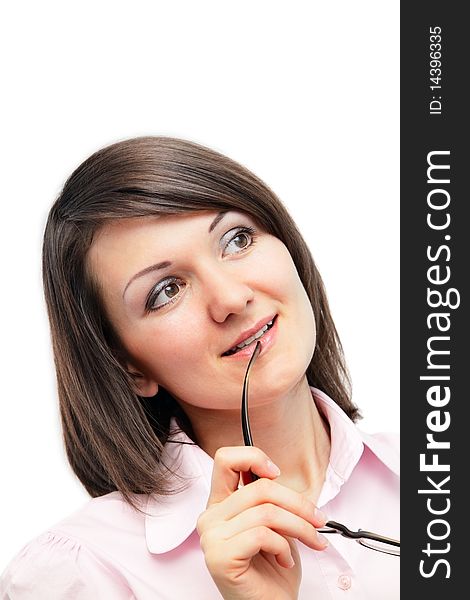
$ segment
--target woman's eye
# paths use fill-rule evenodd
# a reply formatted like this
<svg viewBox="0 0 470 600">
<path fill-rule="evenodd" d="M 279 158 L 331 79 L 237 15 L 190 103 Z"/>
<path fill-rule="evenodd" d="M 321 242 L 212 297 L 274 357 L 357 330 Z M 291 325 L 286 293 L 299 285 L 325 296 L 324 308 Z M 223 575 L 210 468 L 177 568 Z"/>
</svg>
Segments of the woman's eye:
<svg viewBox="0 0 470 600">
<path fill-rule="evenodd" d="M 247 248 L 254 243 L 254 237 L 255 231 L 251 228 L 243 228 L 243 230 L 239 230 L 230 240 L 225 247 L 225 254 L 235 254 Z"/>
<path fill-rule="evenodd" d="M 180 292 L 185 286 L 184 282 L 173 280 L 163 282 L 163 285 L 158 286 L 151 292 L 146 303 L 146 310 L 149 311 L 157 310 L 174 301 Z"/>
</svg>

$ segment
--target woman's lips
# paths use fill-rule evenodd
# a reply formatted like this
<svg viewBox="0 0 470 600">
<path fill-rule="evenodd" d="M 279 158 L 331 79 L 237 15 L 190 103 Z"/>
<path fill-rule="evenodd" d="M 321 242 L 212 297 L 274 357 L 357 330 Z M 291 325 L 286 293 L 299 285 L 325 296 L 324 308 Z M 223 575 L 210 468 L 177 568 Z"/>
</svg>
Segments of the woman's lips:
<svg viewBox="0 0 470 600">
<path fill-rule="evenodd" d="M 260 341 L 261 347 L 260 356 L 267 352 L 274 343 L 277 337 L 278 323 L 278 315 L 276 315 L 272 327 L 266 331 L 262 336 L 234 354 L 222 356 L 223 360 L 242 360 L 246 361 L 246 359 L 252 356 L 257 341 Z"/>
</svg>

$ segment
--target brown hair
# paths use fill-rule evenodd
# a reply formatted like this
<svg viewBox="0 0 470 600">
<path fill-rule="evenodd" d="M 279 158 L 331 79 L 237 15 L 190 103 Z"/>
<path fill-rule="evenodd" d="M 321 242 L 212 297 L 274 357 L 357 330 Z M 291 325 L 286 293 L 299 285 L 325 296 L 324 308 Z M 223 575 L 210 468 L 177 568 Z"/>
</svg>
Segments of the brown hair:
<svg viewBox="0 0 470 600">
<path fill-rule="evenodd" d="M 120 142 L 99 150 L 81 164 L 68 179 L 50 211 L 45 229 L 43 249 L 43 279 L 52 338 L 64 439 L 67 455 L 72 468 L 91 496 L 96 497 L 118 489 L 129 503 L 134 504 L 133 493 L 171 494 L 167 469 L 161 459 L 164 444 L 169 441 L 170 418 L 174 416 L 179 426 L 194 440 L 194 435 L 188 418 L 170 394 L 160 386 L 157 402 L 136 395 L 121 356 L 122 348 L 101 305 L 97 288 L 86 270 L 86 257 L 95 233 L 106 221 L 117 218 L 180 213 L 203 210 L 237 210 L 249 214 L 264 229 L 281 240 L 289 250 L 311 302 L 317 326 L 316 349 L 306 374 L 309 384 L 325 391 L 354 421 L 361 415 L 350 399 L 350 385 L 341 346 L 329 309 L 323 283 L 304 240 L 284 206 L 267 186 L 243 166 L 214 151 L 192 142 L 166 137 L 141 137 Z"/>
</svg>

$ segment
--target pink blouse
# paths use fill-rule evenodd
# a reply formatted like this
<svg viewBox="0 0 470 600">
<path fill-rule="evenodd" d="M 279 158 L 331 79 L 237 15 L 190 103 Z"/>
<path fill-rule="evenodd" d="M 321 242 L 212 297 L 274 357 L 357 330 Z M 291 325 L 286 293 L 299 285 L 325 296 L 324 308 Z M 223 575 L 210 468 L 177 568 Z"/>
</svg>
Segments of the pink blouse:
<svg viewBox="0 0 470 600">
<path fill-rule="evenodd" d="M 90 500 L 85 506 L 26 545 L 7 567 L 0 580 L 0 599 L 7 600 L 213 600 L 222 598 L 206 567 L 196 528 L 197 517 L 205 510 L 210 488 L 213 459 L 196 445 L 170 443 L 165 446 L 166 460 L 179 461 L 179 472 L 194 478 L 186 490 L 165 498 L 138 497 L 141 506 L 148 515 L 135 511 L 115 492 Z M 351 529 L 365 529 L 399 540 L 399 458 L 397 437 L 390 435 L 369 435 L 360 431 L 334 402 L 319 390 L 311 388 L 317 406 L 329 421 L 331 432 L 331 455 L 318 505 L 331 519 L 343 523 Z M 399 558 L 374 551 L 338 535 L 327 535 L 331 545 L 324 551 L 315 551 L 297 541 L 302 563 L 302 577 L 299 600 L 359 599 L 386 600 L 399 598 Z M 178 433 L 174 439 L 192 442 L 184 433 Z"/>
</svg>

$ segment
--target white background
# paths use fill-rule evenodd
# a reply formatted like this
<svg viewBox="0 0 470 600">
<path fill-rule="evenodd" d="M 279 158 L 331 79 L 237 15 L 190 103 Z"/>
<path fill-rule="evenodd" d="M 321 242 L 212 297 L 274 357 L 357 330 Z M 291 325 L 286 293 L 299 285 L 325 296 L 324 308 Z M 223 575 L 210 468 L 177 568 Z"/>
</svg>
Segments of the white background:
<svg viewBox="0 0 470 600">
<path fill-rule="evenodd" d="M 183 137 L 217 149 L 250 168 L 277 193 L 293 215 L 310 246 L 322 274 L 353 379 L 354 397 L 365 417 L 360 426 L 367 431 L 399 430 L 399 124 L 398 39 L 399 3 L 390 1 L 282 2 L 263 0 L 214 1 L 52 2 L 12 2 L 1 17 L 0 45 L 5 68 L 2 80 L 2 134 L 1 337 L 2 391 L 0 407 L 0 454 L 2 478 L 0 571 L 24 543 L 83 503 L 88 498 L 66 464 L 60 435 L 54 375 L 40 274 L 41 239 L 47 212 L 65 179 L 80 162 L 99 147 L 127 137 L 151 134 Z"/>
</svg>

